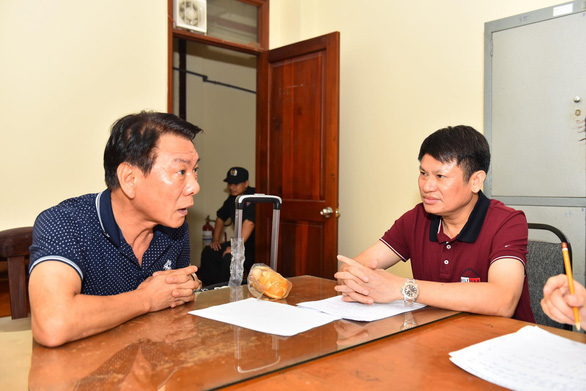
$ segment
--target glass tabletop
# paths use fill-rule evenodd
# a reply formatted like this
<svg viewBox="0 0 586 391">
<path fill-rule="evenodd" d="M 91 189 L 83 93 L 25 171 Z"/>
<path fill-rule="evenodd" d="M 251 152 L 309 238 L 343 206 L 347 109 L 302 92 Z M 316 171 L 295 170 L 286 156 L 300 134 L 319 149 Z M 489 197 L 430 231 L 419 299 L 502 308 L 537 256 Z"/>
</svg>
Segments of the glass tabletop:
<svg viewBox="0 0 586 391">
<path fill-rule="evenodd" d="M 339 320 L 290 337 L 278 337 L 187 314 L 191 311 L 251 297 L 246 286 L 225 288 L 199 293 L 195 302 L 181 307 L 143 315 L 106 332 L 56 348 L 46 348 L 34 343 L 28 384 L 31 389 L 57 387 L 61 388 L 90 389 L 117 388 L 127 386 L 144 389 L 205 389 L 221 387 L 314 359 L 455 315 L 457 312 L 428 307 L 373 322 L 358 322 Z M 279 302 L 295 305 L 300 302 L 324 299 L 335 295 L 335 281 L 310 276 L 292 277 L 293 286 L 290 295 Z"/>
</svg>

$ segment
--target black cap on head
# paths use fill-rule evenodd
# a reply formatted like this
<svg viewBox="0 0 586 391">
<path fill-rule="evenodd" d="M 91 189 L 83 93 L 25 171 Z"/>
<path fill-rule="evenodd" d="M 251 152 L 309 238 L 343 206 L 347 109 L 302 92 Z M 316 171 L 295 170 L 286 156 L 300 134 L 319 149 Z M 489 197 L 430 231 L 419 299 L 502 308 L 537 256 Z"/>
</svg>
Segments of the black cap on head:
<svg viewBox="0 0 586 391">
<path fill-rule="evenodd" d="M 248 171 L 244 168 L 240 167 L 233 167 L 228 170 L 225 180 L 224 178 L 224 182 L 226 182 L 229 184 L 238 184 L 246 181 L 249 179 L 249 175 Z"/>
</svg>

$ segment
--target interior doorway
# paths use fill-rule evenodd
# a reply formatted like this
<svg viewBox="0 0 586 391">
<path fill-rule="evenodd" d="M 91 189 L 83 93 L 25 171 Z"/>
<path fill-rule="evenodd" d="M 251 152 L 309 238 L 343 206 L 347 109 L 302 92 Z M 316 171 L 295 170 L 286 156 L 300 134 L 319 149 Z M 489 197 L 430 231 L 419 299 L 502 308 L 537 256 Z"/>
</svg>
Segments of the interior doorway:
<svg viewBox="0 0 586 391">
<path fill-rule="evenodd" d="M 195 205 L 190 210 L 187 218 L 190 228 L 191 254 L 192 263 L 199 267 L 202 247 L 202 229 L 206 218 L 215 219 L 217 210 L 228 195 L 223 179 L 231 166 L 239 166 L 247 168 L 250 174 L 249 182 L 253 187 L 256 179 L 255 167 L 256 151 L 256 90 L 257 56 L 191 41 L 185 41 L 185 61 L 180 61 L 179 39 L 173 39 L 173 105 L 175 114 L 180 115 L 180 90 L 179 81 L 182 74 L 185 78 L 185 114 L 187 120 L 202 128 L 204 132 L 195 138 L 195 145 L 200 157 L 199 183 L 201 187 L 200 191 L 195 197 Z M 232 233 L 228 231 L 227 238 L 231 237 Z"/>
</svg>

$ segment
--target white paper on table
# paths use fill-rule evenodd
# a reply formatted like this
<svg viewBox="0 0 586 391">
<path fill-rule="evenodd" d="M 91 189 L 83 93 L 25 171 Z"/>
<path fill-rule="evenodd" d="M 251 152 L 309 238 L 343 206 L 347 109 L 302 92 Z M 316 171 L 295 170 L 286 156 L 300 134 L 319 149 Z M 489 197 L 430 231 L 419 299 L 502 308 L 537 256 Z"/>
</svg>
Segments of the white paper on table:
<svg viewBox="0 0 586 391">
<path fill-rule="evenodd" d="M 353 302 L 343 302 L 341 294 L 327 299 L 300 303 L 297 305 L 306 308 L 311 308 L 340 318 L 358 321 L 373 321 L 426 307 L 422 304 L 414 303 L 410 306 L 406 305 L 403 301 L 395 301 L 383 304 L 377 303 L 370 305 Z"/>
<path fill-rule="evenodd" d="M 586 388 L 586 344 L 570 340 L 548 332 L 536 326 L 525 326 L 517 332 L 488 340 L 451 353 L 451 361 L 461 368 L 472 374 L 485 380 L 503 387 L 518 390 L 577 390 Z"/>
<path fill-rule="evenodd" d="M 247 299 L 210 307 L 200 310 L 196 310 L 189 312 L 190 314 L 234 325 L 261 332 L 282 336 L 291 336 L 331 322 L 340 318 L 309 309 L 301 308 L 285 304 L 251 298 Z"/>
</svg>

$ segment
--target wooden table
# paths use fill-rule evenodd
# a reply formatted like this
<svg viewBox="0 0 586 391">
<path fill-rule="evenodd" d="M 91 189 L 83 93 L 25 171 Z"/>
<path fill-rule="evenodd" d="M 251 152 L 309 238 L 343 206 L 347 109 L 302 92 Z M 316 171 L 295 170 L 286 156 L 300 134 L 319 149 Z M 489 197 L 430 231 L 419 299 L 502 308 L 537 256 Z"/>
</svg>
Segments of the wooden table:
<svg viewBox="0 0 586 391">
<path fill-rule="evenodd" d="M 201 293 L 193 304 L 141 316 L 107 332 L 53 349 L 34 344 L 29 375 L 29 389 L 142 389 L 189 390 L 217 388 L 261 390 L 316 389 L 324 390 L 335 389 L 498 389 L 498 387 L 473 376 L 451 363 L 447 353 L 487 339 L 517 331 L 527 323 L 503 318 L 464 314 L 428 307 L 410 313 L 368 323 L 337 321 L 288 338 L 272 336 L 187 314 L 189 311 L 248 297 L 246 286 L 235 290 L 223 289 Z M 292 278 L 293 288 L 286 302 L 290 304 L 334 296 L 334 281 L 305 276 Z M 586 343 L 586 335 L 562 330 L 545 328 L 550 331 Z"/>
<path fill-rule="evenodd" d="M 380 390 L 384 389 L 403 390 L 503 390 L 504 388 L 485 381 L 466 372 L 458 367 L 449 360 L 449 353 L 488 339 L 515 332 L 529 323 L 504 318 L 469 314 L 459 314 L 454 317 L 362 345 L 319 359 L 228 387 L 227 390 L 294 390 L 303 389 L 336 390 Z M 586 335 L 559 329 L 542 327 L 546 330 L 573 340 L 586 343 Z"/>
</svg>

